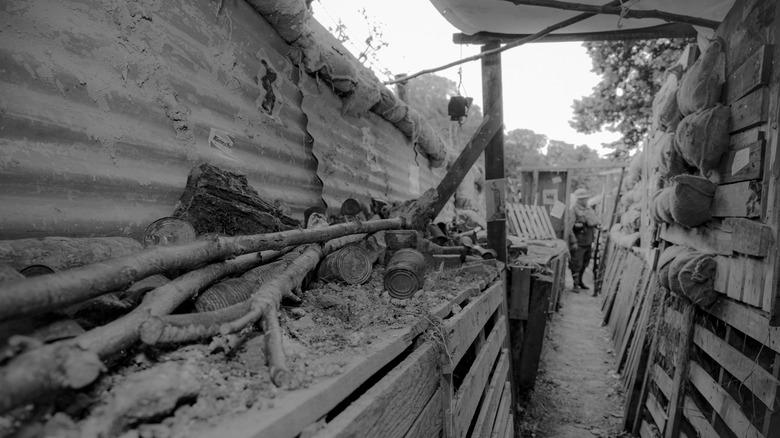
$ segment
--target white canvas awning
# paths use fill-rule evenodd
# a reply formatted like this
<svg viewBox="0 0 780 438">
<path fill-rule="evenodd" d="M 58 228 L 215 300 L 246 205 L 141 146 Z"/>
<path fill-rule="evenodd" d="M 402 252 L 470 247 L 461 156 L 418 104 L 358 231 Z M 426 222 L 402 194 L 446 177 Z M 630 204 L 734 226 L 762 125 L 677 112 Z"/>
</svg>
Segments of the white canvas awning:
<svg viewBox="0 0 780 438">
<path fill-rule="evenodd" d="M 584 13 L 582 12 L 542 6 L 516 5 L 510 0 L 430 0 L 440 13 L 454 26 L 466 35 L 482 34 L 501 34 L 506 37 L 531 35 L 550 26 Z M 655 35 L 662 37 L 684 28 L 690 29 L 690 24 L 680 25 L 656 18 L 629 18 L 616 15 L 596 15 L 556 31 L 550 36 L 562 38 L 568 36 L 572 39 L 597 39 L 599 35 L 636 33 L 642 29 L 647 36 Z M 638 11 L 659 11 L 721 22 L 734 4 L 734 0 L 625 0 L 621 2 L 615 2 L 615 6 Z M 606 6 L 607 0 L 579 0 L 556 3 L 574 3 L 595 6 Z"/>
</svg>

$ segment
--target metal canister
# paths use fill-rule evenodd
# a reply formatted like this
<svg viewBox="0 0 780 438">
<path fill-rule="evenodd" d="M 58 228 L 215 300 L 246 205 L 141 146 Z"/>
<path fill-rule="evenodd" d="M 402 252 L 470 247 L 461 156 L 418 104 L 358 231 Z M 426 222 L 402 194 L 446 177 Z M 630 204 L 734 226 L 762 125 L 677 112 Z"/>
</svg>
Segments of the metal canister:
<svg viewBox="0 0 780 438">
<path fill-rule="evenodd" d="M 366 282 L 370 278 L 373 268 L 370 256 L 362 246 L 354 245 L 348 245 L 329 255 L 323 260 L 318 269 L 317 274 L 319 278 L 325 281 L 338 281 L 350 284 L 361 284 Z"/>
<path fill-rule="evenodd" d="M 43 275 L 55 273 L 55 270 L 48 266 L 40 264 L 34 264 L 36 265 L 31 265 L 24 268 L 20 271 L 22 275 L 28 278 Z"/>
<path fill-rule="evenodd" d="M 144 230 L 143 243 L 144 247 L 155 246 L 159 245 L 164 246 L 174 244 L 190 243 L 196 241 L 196 233 L 194 228 L 188 221 L 174 217 L 164 217 L 153 222 Z"/>
<path fill-rule="evenodd" d="M 416 292 L 421 289 L 423 285 L 426 266 L 426 260 L 423 254 L 416 250 L 407 248 L 396 251 L 387 265 L 384 277 L 384 287 L 391 297 L 399 299 L 405 299 L 409 298 Z"/>
</svg>

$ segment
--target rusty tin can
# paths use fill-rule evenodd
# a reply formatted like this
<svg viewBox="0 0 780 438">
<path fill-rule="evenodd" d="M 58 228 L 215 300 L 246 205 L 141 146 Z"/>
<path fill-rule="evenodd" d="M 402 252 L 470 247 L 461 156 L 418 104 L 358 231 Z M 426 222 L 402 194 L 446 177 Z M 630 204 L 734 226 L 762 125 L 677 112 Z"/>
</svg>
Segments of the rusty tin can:
<svg viewBox="0 0 780 438">
<path fill-rule="evenodd" d="M 171 217 L 164 217 L 153 222 L 145 229 L 143 237 L 143 247 L 156 246 L 164 246 L 174 244 L 190 243 L 196 241 L 196 232 L 192 225 L 187 221 L 179 218 Z"/>
<path fill-rule="evenodd" d="M 387 265 L 384 277 L 384 287 L 391 297 L 399 299 L 405 299 L 409 298 L 423 286 L 426 267 L 426 259 L 424 255 L 416 250 L 407 248 L 396 251 Z"/>
<path fill-rule="evenodd" d="M 319 278 L 325 281 L 338 281 L 350 284 L 361 284 L 366 282 L 370 278 L 373 268 L 370 256 L 365 249 L 357 245 L 347 245 L 334 253 L 330 254 L 323 260 L 318 269 L 317 274 Z"/>
</svg>

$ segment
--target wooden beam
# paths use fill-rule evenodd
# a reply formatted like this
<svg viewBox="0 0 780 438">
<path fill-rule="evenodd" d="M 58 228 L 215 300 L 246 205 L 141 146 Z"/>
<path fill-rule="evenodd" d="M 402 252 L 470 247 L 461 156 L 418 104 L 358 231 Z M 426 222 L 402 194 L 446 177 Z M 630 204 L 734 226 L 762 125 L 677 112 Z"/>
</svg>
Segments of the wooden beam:
<svg viewBox="0 0 780 438">
<path fill-rule="evenodd" d="M 504 137 L 503 130 L 500 126 L 485 148 L 485 174 L 486 186 L 493 187 L 492 194 L 489 189 L 486 194 L 486 199 L 491 196 L 492 202 L 499 211 L 491 216 L 492 212 L 488 212 L 487 223 L 488 240 L 490 248 L 496 251 L 498 261 L 507 262 L 506 227 L 506 193 L 504 169 Z M 502 82 L 501 57 L 500 53 L 496 53 L 482 57 L 482 83 L 483 107 L 492 109 L 491 117 L 496 117 L 503 127 Z M 485 53 L 498 48 L 499 44 L 484 45 L 481 52 Z"/>
<path fill-rule="evenodd" d="M 693 229 L 686 228 L 678 224 L 665 224 L 661 226 L 660 237 L 666 241 L 678 245 L 685 245 L 704 253 L 711 253 L 729 256 L 733 253 L 733 240 L 732 233 L 726 229 L 719 228 L 716 222 L 712 222 Z"/>
<path fill-rule="evenodd" d="M 513 364 L 516 368 L 514 381 L 522 395 L 534 387 L 543 343 L 552 286 L 552 282 L 533 278 L 532 282 L 530 310 L 522 347 L 522 353 L 519 363 Z"/>
<path fill-rule="evenodd" d="M 743 438 L 763 438 L 761 432 L 757 430 L 746 416 L 737 402 L 703 369 L 696 363 L 690 360 L 689 373 L 689 377 L 692 384 L 704 397 L 711 406 L 721 417 L 726 424 L 736 436 Z"/>
<path fill-rule="evenodd" d="M 743 146 L 731 147 L 723 157 L 717 168 L 718 173 L 721 177 L 720 184 L 724 184 L 743 181 L 762 179 L 764 167 L 764 141 L 760 140 Z"/>
<path fill-rule="evenodd" d="M 507 332 L 506 319 L 502 316 L 494 327 L 470 368 L 454 398 L 453 427 L 453 437 L 465 437 L 473 418 L 477 410 L 478 404 L 486 388 L 491 372 L 502 347 Z"/>
<path fill-rule="evenodd" d="M 780 382 L 758 364 L 752 361 L 730 345 L 725 341 L 703 327 L 696 325 L 694 333 L 694 343 L 745 386 L 772 411 L 775 411 L 774 402 Z"/>
<path fill-rule="evenodd" d="M 626 8 L 619 6 L 600 6 L 587 4 L 567 2 L 555 0 L 506 0 L 516 5 L 537 6 L 572 11 L 582 12 L 605 15 L 615 15 L 626 18 L 647 19 L 659 19 L 664 21 L 680 23 L 716 29 L 720 24 L 720 22 L 712 20 L 655 10 L 645 10 Z"/>
<path fill-rule="evenodd" d="M 475 424 L 473 436 L 478 438 L 481 437 L 489 437 L 503 389 L 507 381 L 510 364 L 508 350 L 504 349 L 501 353 L 495 371 L 492 376 L 479 413 Z"/>
<path fill-rule="evenodd" d="M 709 313 L 724 321 L 738 330 L 742 332 L 776 352 L 780 353 L 780 327 L 770 327 L 767 315 L 743 305 L 734 302 L 729 300 L 721 299 L 708 309 Z"/>
<path fill-rule="evenodd" d="M 427 214 L 425 219 L 434 219 L 446 204 L 449 199 L 453 195 L 465 176 L 494 137 L 501 129 L 502 123 L 500 108 L 502 107 L 499 101 L 494 103 L 498 105 L 498 110 L 494 107 L 490 109 L 482 123 L 458 157 L 449 169 L 447 173 L 439 184 L 436 189 L 436 198 Z M 412 224 L 417 228 L 416 224 Z"/>
<path fill-rule="evenodd" d="M 443 327 L 445 334 L 445 342 L 449 356 L 449 363 L 443 365 L 444 372 L 450 372 L 454 369 L 493 313 L 503 303 L 505 296 L 502 283 L 496 283 L 486 291 L 468 304 L 459 314 L 444 322 Z"/>
<path fill-rule="evenodd" d="M 439 436 L 443 428 L 442 420 L 443 418 L 442 412 L 443 394 L 440 388 L 431 398 L 426 406 L 417 418 L 405 436 L 405 438 L 414 438 L 428 436 Z"/>
<path fill-rule="evenodd" d="M 752 218 L 761 216 L 762 206 L 762 196 L 760 183 L 755 181 L 746 181 L 737 183 L 721 185 L 717 187 L 711 209 L 712 217 L 743 217 Z"/>
<path fill-rule="evenodd" d="M 769 248 L 774 245 L 774 233 L 770 226 L 764 224 L 758 221 L 741 218 L 725 218 L 724 225 L 732 230 L 731 246 L 733 251 L 744 254 L 759 257 L 764 257 L 768 254 Z"/>
<path fill-rule="evenodd" d="M 689 25 L 676 23 L 672 23 L 638 29 L 631 29 L 613 30 L 601 32 L 582 32 L 549 34 L 534 41 L 534 43 L 593 41 L 618 41 L 649 40 L 663 38 L 695 38 L 697 34 L 695 28 Z M 458 44 L 484 44 L 495 42 L 506 44 L 528 37 L 530 34 L 512 34 L 485 32 L 480 32 L 472 35 L 468 35 L 460 33 L 453 34 L 453 43 Z"/>
<path fill-rule="evenodd" d="M 773 45 L 764 45 L 757 51 L 750 56 L 742 65 L 729 75 L 728 80 L 726 81 L 724 93 L 727 103 L 731 103 L 757 89 L 769 82 L 770 74 L 772 67 L 772 59 Z"/>
<path fill-rule="evenodd" d="M 431 397 L 435 394 L 438 388 L 439 370 L 439 348 L 432 343 L 426 343 L 374 385 L 354 403 L 328 423 L 316 436 L 320 438 L 330 438 L 356 436 L 378 436 L 402 438 L 411 427 L 418 415 L 423 411 Z"/>
</svg>

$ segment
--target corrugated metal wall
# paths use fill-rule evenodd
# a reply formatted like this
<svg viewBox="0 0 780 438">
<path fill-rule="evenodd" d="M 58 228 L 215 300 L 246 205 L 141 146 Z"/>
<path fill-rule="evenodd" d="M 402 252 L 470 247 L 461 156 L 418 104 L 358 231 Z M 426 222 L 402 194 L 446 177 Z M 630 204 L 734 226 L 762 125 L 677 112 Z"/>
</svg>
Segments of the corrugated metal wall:
<svg viewBox="0 0 780 438">
<path fill-rule="evenodd" d="M 305 208 L 325 202 L 336 208 L 347 196 L 385 196 L 391 199 L 411 199 L 438 181 L 421 155 L 418 159 L 407 139 L 386 122 L 372 115 L 362 119 L 344 119 L 340 114 L 340 100 L 328 89 L 294 68 L 286 56 L 290 48 L 268 24 L 243 1 L 228 2 L 200 0 L 153 1 L 69 0 L 6 0 L 0 3 L 0 228 L 0 239 L 56 235 L 79 236 L 124 235 L 137 236 L 150 221 L 171 214 L 185 183 L 188 170 L 203 161 L 246 174 L 251 184 L 267 199 L 285 201 L 300 219 Z M 208 141 L 214 135 L 226 141 Z"/>
</svg>

